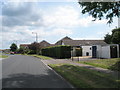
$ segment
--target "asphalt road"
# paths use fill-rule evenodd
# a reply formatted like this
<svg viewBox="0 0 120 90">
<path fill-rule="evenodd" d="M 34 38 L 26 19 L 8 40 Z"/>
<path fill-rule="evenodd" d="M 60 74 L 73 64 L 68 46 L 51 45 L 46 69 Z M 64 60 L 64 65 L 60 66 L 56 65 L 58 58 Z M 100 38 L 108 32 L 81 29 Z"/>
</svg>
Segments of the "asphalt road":
<svg viewBox="0 0 120 90">
<path fill-rule="evenodd" d="M 36 58 L 31 56 L 17 55 L 13 55 L 15 56 L 10 56 L 9 58 L 2 60 L 2 88 L 71 88 L 71 85 L 69 84 L 63 79 L 58 75 L 48 68 L 43 62 Z"/>
</svg>

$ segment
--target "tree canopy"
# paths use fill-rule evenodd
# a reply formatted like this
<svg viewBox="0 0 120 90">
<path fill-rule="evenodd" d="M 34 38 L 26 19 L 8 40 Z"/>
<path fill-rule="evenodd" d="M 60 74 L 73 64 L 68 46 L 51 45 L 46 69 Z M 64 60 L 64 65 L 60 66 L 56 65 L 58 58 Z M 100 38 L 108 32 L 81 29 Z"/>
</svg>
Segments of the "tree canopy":
<svg viewBox="0 0 120 90">
<path fill-rule="evenodd" d="M 104 38 L 104 41 L 109 44 L 120 44 L 120 28 L 116 28 L 118 29 L 114 29 L 112 30 L 112 34 L 110 35 L 111 34 L 106 34 Z"/>
<path fill-rule="evenodd" d="M 78 2 L 82 8 L 82 14 L 86 14 L 87 13 L 93 17 L 94 18 L 93 22 L 94 21 L 98 18 L 100 20 L 104 17 L 108 20 L 107 23 L 111 24 L 113 21 L 113 17 L 120 17 L 120 1 L 114 2 L 101 2 L 101 0 L 98 0 L 98 2 L 94 2 L 94 0 L 91 1 L 93 2 L 82 2 L 82 0 L 78 0 L 80 1 Z"/>
<path fill-rule="evenodd" d="M 106 34 L 104 38 L 104 40 L 107 44 L 111 44 L 111 35 L 110 34 Z"/>
<path fill-rule="evenodd" d="M 10 51 L 14 51 L 13 52 L 17 51 L 17 45 L 14 43 L 12 43 L 10 47 Z"/>
<path fill-rule="evenodd" d="M 32 50 L 32 54 L 38 54 L 40 49 L 40 44 L 36 42 L 32 43 L 30 46 L 29 44 L 29 49 Z"/>
</svg>

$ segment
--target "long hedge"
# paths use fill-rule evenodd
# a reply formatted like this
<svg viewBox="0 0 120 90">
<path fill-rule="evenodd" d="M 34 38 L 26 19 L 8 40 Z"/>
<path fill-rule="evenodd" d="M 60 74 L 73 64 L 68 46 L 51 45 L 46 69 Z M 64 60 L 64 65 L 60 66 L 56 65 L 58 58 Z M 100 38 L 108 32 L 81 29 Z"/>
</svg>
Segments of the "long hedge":
<svg viewBox="0 0 120 90">
<path fill-rule="evenodd" d="M 64 58 L 70 58 L 71 56 L 71 46 L 61 45 L 57 46 L 54 46 L 46 48 L 44 48 L 41 50 L 42 54 L 42 55 L 51 57 L 63 59 Z"/>
</svg>

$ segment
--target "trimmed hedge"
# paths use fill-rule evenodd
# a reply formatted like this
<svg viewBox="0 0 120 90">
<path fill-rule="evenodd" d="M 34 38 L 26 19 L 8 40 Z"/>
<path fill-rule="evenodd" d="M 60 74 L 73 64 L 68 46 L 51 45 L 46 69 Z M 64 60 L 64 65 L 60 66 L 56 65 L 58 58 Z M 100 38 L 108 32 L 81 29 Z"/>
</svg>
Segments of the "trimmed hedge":
<svg viewBox="0 0 120 90">
<path fill-rule="evenodd" d="M 71 58 L 71 46 L 59 45 L 60 46 L 56 46 L 45 48 L 44 47 L 41 51 L 42 55 L 52 57 L 61 59 L 66 58 Z"/>
</svg>

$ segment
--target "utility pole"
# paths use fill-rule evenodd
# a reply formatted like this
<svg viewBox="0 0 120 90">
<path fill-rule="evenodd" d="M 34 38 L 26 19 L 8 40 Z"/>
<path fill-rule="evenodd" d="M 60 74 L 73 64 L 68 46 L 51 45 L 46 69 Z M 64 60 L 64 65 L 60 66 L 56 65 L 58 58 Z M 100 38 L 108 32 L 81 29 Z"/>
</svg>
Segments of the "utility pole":
<svg viewBox="0 0 120 90">
<path fill-rule="evenodd" d="M 38 42 L 38 36 L 36 32 L 32 32 L 32 34 L 36 34 L 36 42 Z"/>
<path fill-rule="evenodd" d="M 33 32 L 31 33 L 36 35 L 36 54 L 39 54 L 39 50 L 38 41 L 38 37 L 37 32 Z"/>
</svg>

